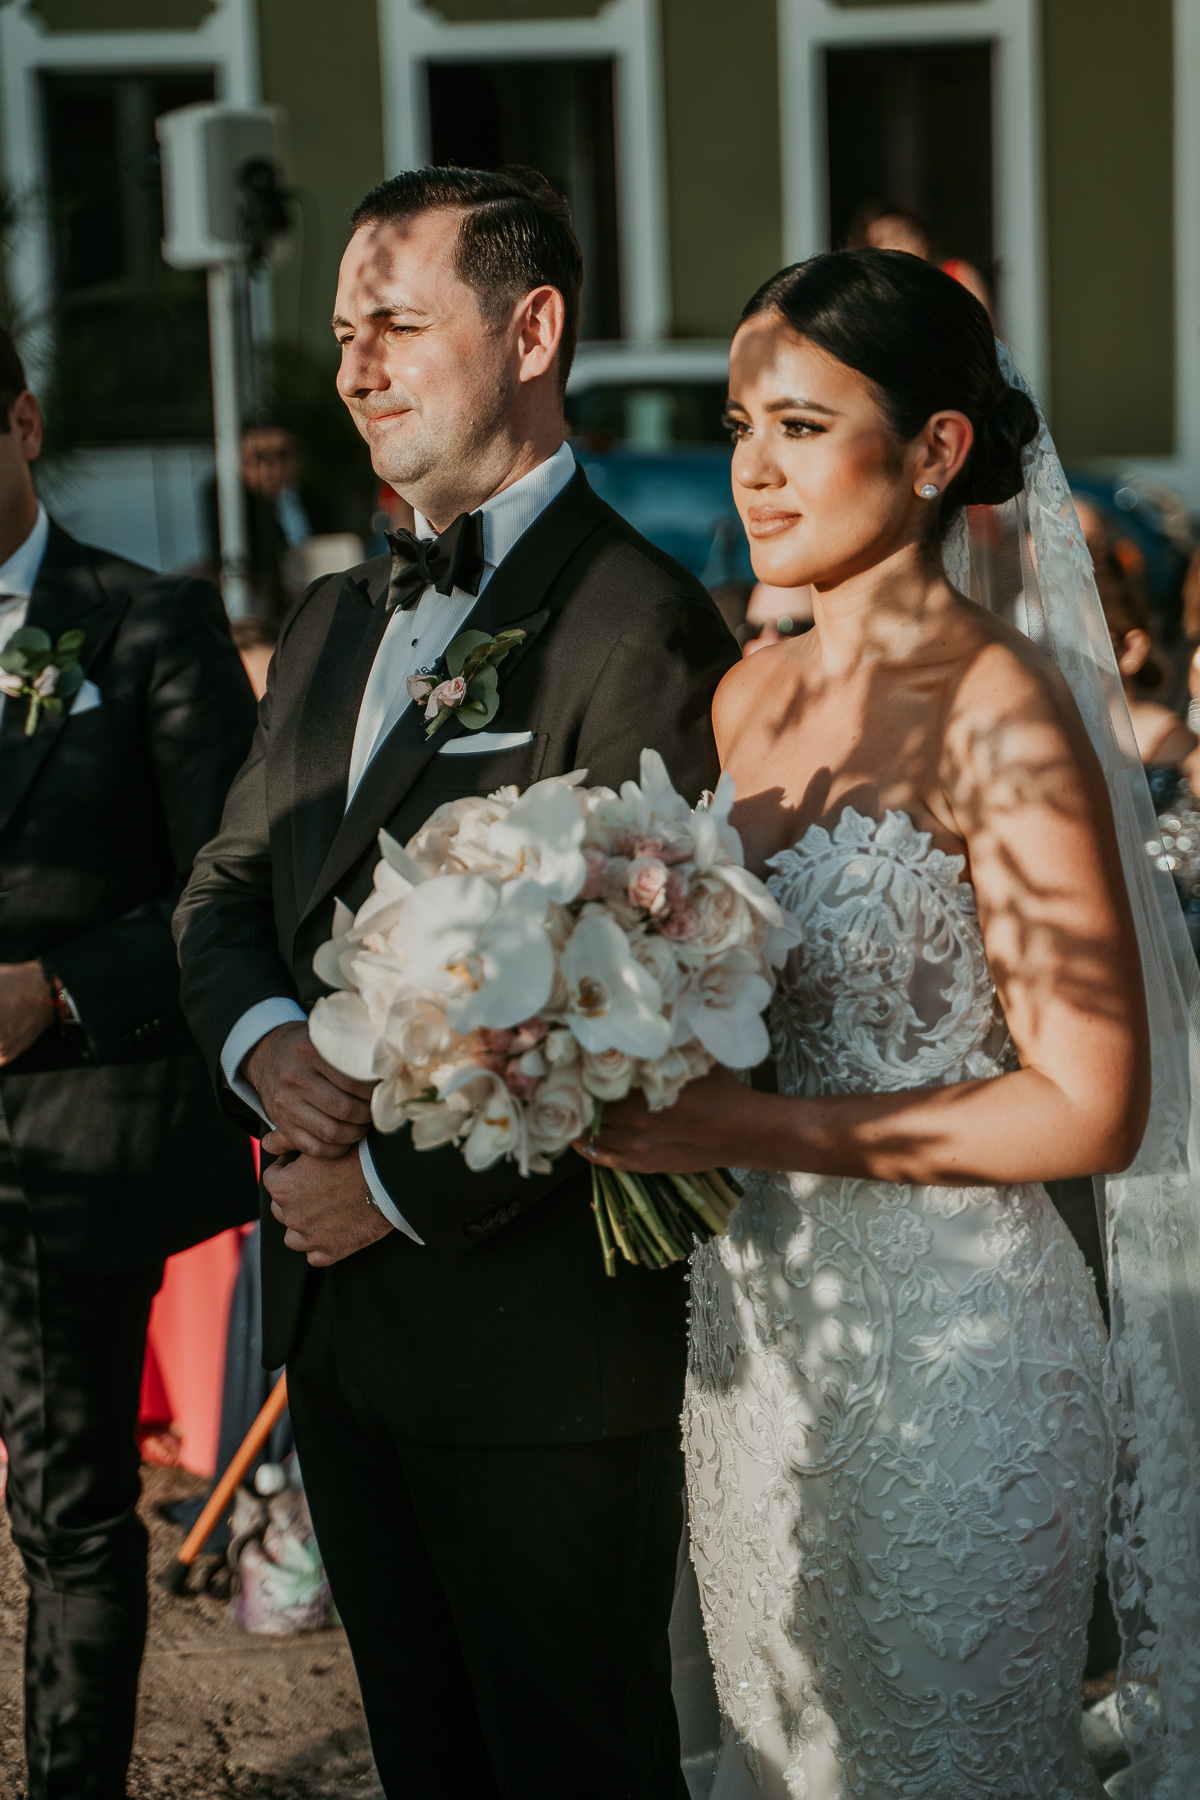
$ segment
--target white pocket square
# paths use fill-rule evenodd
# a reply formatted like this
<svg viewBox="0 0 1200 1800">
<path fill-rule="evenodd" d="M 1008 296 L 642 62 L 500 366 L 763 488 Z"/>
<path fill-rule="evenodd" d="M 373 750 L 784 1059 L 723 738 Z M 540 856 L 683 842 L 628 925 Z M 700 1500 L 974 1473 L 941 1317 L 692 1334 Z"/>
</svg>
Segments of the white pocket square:
<svg viewBox="0 0 1200 1800">
<path fill-rule="evenodd" d="M 438 754 L 445 755 L 475 755 L 517 748 L 531 743 L 534 735 L 531 730 L 493 733 L 481 730 L 467 733 L 446 743 Z"/>
<path fill-rule="evenodd" d="M 101 695 L 98 686 L 89 679 L 85 678 L 75 696 L 69 710 L 69 717 L 97 708 L 101 703 Z"/>
</svg>

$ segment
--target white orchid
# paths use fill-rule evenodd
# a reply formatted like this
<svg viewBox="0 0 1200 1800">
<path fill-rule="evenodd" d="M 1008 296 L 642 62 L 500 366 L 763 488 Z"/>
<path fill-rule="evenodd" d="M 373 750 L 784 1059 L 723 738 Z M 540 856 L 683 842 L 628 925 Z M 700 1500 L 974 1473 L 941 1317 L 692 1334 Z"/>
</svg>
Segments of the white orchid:
<svg viewBox="0 0 1200 1800">
<path fill-rule="evenodd" d="M 588 867 L 582 848 L 587 827 L 584 812 L 573 788 L 553 778 L 533 785 L 505 816 L 490 825 L 487 836 L 489 848 L 501 863 L 537 882 L 556 903 L 565 904 L 576 898 L 587 879 Z"/>
<path fill-rule="evenodd" d="M 771 984 L 762 976 L 758 958 L 746 948 L 736 947 L 698 967 L 678 997 L 674 1008 L 673 1041 L 677 1048 L 694 1038 L 718 1061 L 731 1068 L 754 1067 L 769 1054 L 769 1038 L 762 1014 L 771 997 Z"/>
<path fill-rule="evenodd" d="M 471 1105 L 471 1116 L 466 1126 L 463 1148 L 464 1159 L 473 1172 L 482 1172 L 506 1157 L 515 1157 L 520 1163 L 526 1160 L 524 1112 L 500 1075 L 472 1064 L 463 1064 L 439 1085 L 439 1096 L 445 1101 L 459 1095 Z"/>
<path fill-rule="evenodd" d="M 317 1000 L 309 1019 L 309 1035 L 318 1053 L 335 1068 L 357 1080 L 375 1080 L 389 1071 L 377 1065 L 377 1052 L 382 1040 L 384 1017 L 370 1010 L 358 993 L 340 991 Z"/>
<path fill-rule="evenodd" d="M 671 1030 L 662 1012 L 662 996 L 656 980 L 631 954 L 628 938 L 614 920 L 600 910 L 583 915 L 562 952 L 561 966 L 568 992 L 566 1022 L 584 1050 L 599 1053 L 615 1048 L 641 1058 L 655 1057 L 667 1049 Z"/>
<path fill-rule="evenodd" d="M 413 989 L 427 989 L 446 996 L 446 1014 L 452 1028 L 461 1035 L 479 1027 L 509 1028 L 540 1011 L 550 995 L 554 974 L 554 952 L 545 928 L 547 894 L 535 882 L 521 878 L 498 886 L 478 875 L 436 876 L 414 889 L 406 901 L 397 928 L 406 950 L 408 980 Z"/>
</svg>

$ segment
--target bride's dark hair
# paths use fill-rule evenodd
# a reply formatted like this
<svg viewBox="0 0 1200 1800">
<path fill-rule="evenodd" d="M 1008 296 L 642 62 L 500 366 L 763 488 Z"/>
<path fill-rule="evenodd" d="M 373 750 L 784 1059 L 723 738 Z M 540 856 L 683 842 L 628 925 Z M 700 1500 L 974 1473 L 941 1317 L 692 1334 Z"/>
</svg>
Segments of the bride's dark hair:
<svg viewBox="0 0 1200 1800">
<path fill-rule="evenodd" d="M 984 306 L 956 280 L 910 253 L 866 248 L 825 253 L 780 271 L 759 289 L 743 310 L 742 322 L 765 312 L 777 312 L 791 329 L 871 381 L 878 390 L 892 430 L 901 442 L 910 443 L 934 412 L 950 409 L 964 413 L 974 427 L 974 443 L 962 470 L 945 491 L 938 507 L 938 526 L 943 532 L 962 505 L 999 504 L 1023 488 L 1022 449 L 1038 432 L 1037 410 L 1026 394 L 1007 385 L 998 365 L 992 326 Z"/>
</svg>

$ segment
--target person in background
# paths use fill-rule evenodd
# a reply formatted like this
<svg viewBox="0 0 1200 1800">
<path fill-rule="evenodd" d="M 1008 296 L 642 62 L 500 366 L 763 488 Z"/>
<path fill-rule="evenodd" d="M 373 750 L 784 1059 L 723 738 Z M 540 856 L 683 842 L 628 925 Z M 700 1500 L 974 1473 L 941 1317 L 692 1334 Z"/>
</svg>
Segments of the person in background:
<svg viewBox="0 0 1200 1800">
<path fill-rule="evenodd" d="M 856 213 L 847 237 L 848 247 L 896 250 L 915 255 L 927 262 L 935 262 L 932 238 L 926 222 L 913 210 L 891 200 L 866 202 Z M 992 303 L 987 284 L 980 271 L 964 259 L 952 258 L 940 263 L 941 269 L 974 295 L 992 316 Z"/>
<path fill-rule="evenodd" d="M 1138 751 L 1158 810 L 1173 799 L 1182 772 L 1194 782 L 1200 774 L 1200 760 L 1192 760 L 1198 744 L 1197 734 L 1171 709 L 1154 696 L 1163 683 L 1163 671 L 1157 656 L 1149 608 L 1135 580 L 1115 549 L 1111 525 L 1100 506 L 1076 493 L 1075 504 L 1092 561 L 1101 602 L 1122 681 Z"/>
<path fill-rule="evenodd" d="M 233 622 L 230 628 L 232 640 L 239 653 L 256 701 L 261 700 L 266 690 L 268 671 L 278 637 L 278 627 L 274 621 L 260 616 L 251 615 Z"/>
<path fill-rule="evenodd" d="M 167 1256 L 250 1218 L 256 1208 L 253 1165 L 246 1137 L 221 1119 L 201 1060 L 181 1015 L 170 915 L 199 848 L 217 828 L 226 792 L 250 745 L 255 709 L 216 591 L 201 579 L 161 576 L 69 537 L 40 506 L 31 471 L 42 442 L 41 415 L 10 337 L 0 331 L 0 848 L 0 1433 L 9 1454 L 7 1509 L 29 1589 L 24 1724 L 29 1800 L 124 1800 L 146 1619 L 146 1534 L 136 1512 L 140 1489 L 135 1433 L 149 1309 Z"/>
<path fill-rule="evenodd" d="M 745 628 L 739 634 L 743 658 L 811 629 L 814 619 L 811 588 L 779 588 L 759 581 L 752 590 L 746 612 Z"/>
<path fill-rule="evenodd" d="M 249 577 L 258 613 L 278 623 L 290 597 L 286 566 L 287 552 L 305 544 L 313 535 L 333 528 L 321 499 L 302 479 L 302 452 L 293 431 L 275 421 L 265 421 L 246 427 L 241 436 L 240 465 L 245 502 L 249 552 Z M 205 511 L 210 567 L 220 566 L 220 540 L 215 475 L 205 488 Z"/>
</svg>

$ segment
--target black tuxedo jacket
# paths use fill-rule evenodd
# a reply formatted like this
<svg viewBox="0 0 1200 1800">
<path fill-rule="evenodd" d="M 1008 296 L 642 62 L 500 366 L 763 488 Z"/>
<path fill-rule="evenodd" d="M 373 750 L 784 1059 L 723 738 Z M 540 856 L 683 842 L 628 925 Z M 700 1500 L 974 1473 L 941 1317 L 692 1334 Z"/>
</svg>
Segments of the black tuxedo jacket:
<svg viewBox="0 0 1200 1800">
<path fill-rule="evenodd" d="M 0 1074 L 0 1104 L 38 1237 L 55 1256 L 92 1266 L 150 1262 L 253 1215 L 253 1168 L 246 1137 L 221 1117 L 181 1009 L 170 917 L 197 850 L 216 828 L 227 789 L 254 731 L 254 703 L 216 592 L 207 582 L 160 576 L 76 541 L 53 524 L 25 622 L 57 638 L 71 627 L 84 631 L 81 666 L 100 692 L 99 706 L 43 717 L 33 737 L 24 737 L 26 702 L 8 699 L 0 728 L 0 963 L 42 958 L 69 989 L 83 1027 L 51 1028 Z"/>
<path fill-rule="evenodd" d="M 186 1014 L 215 1071 L 227 1034 L 249 1005 L 272 996 L 293 995 L 308 1009 L 324 989 L 311 968 L 314 951 L 330 935 L 335 895 L 356 909 L 370 890 L 382 826 L 404 843 L 441 802 L 586 767 L 591 782 L 615 786 L 636 775 L 642 746 L 658 748 L 681 791 L 694 800 L 718 775 L 710 718 L 713 691 L 738 651 L 708 594 L 685 570 L 643 540 L 594 494 L 579 470 L 495 572 L 469 620 L 469 629 L 523 628 L 527 639 L 499 666 L 500 704 L 491 731 L 533 733 L 524 747 L 448 756 L 439 753 L 463 728 L 453 722 L 428 741 L 420 708 L 410 707 L 373 758 L 347 810 L 348 767 L 362 692 L 385 623 L 382 606 L 390 565 L 384 557 L 314 585 L 285 624 L 252 753 L 231 791 L 219 836 L 202 851 L 176 917 Z M 397 1232 L 328 1272 L 345 1304 L 345 1344 L 363 1333 L 359 1366 L 388 1374 L 403 1430 L 430 1443 L 582 1441 L 654 1428 L 678 1418 L 684 1357 L 685 1288 L 681 1269 L 656 1274 L 622 1265 L 615 1279 L 604 1277 L 590 1206 L 590 1171 L 570 1152 L 545 1176 L 522 1179 L 511 1163 L 472 1175 L 455 1148 L 417 1154 L 407 1131 L 368 1140 L 375 1167 L 424 1247 Z M 306 1286 L 317 1279 L 264 1213 L 264 1360 L 282 1363 L 293 1344 Z M 232 1115 L 253 1120 L 226 1089 Z"/>
</svg>

